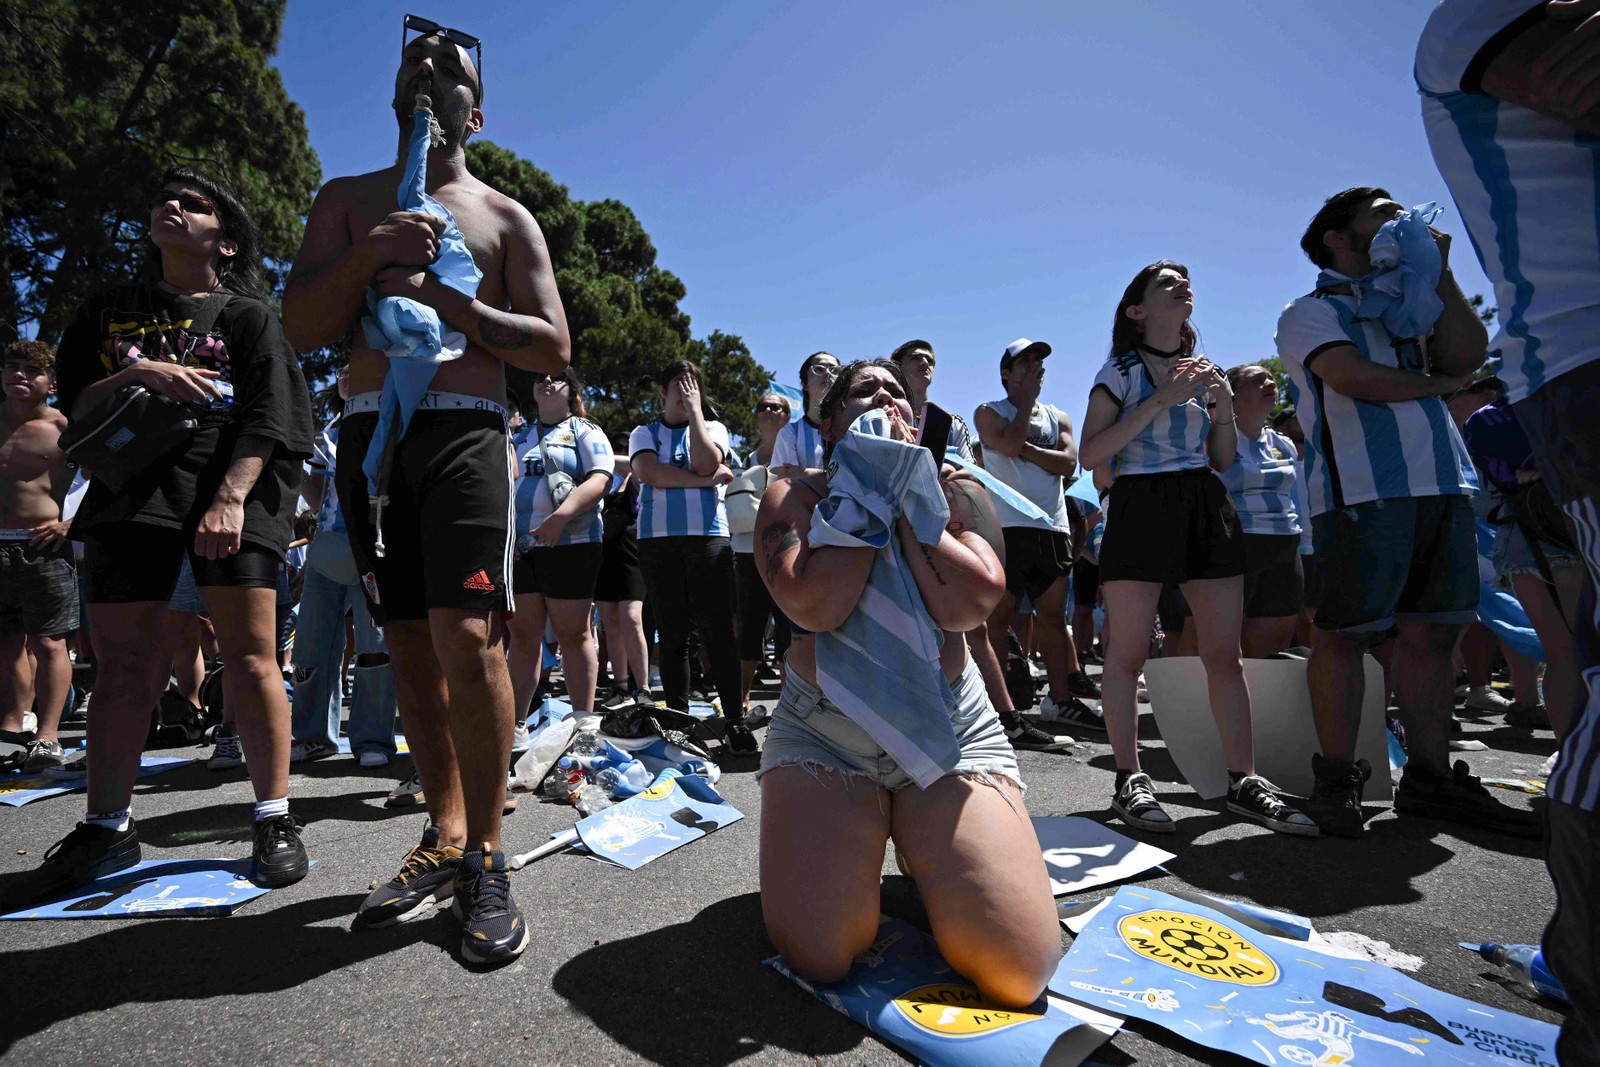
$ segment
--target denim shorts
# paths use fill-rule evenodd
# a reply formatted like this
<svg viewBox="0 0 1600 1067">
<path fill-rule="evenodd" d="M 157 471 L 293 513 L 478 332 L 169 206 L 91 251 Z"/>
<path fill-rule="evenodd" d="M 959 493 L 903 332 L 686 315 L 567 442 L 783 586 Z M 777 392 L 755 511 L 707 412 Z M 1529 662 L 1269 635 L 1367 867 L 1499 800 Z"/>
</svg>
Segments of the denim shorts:
<svg viewBox="0 0 1600 1067">
<path fill-rule="evenodd" d="M 1512 578 L 1523 574 L 1542 575 L 1539 563 L 1522 528 L 1514 522 L 1496 527 L 1495 539 L 1491 557 L 1497 586 L 1510 591 Z M 1552 571 L 1570 567 L 1581 567 L 1584 563 L 1573 551 L 1541 541 L 1541 547 L 1547 564 Z"/>
<path fill-rule="evenodd" d="M 1411 621 L 1464 625 L 1475 619 L 1479 590 L 1475 525 L 1469 499 L 1465 494 L 1381 499 L 1326 512 L 1313 518 L 1316 588 L 1308 599 L 1317 606 L 1314 622 L 1321 630 L 1361 632 L 1388 630 L 1399 616 Z"/>
<path fill-rule="evenodd" d="M 828 769 L 849 776 L 864 777 L 892 793 L 914 783 L 908 774 L 857 724 L 793 669 L 786 672 L 786 679 L 763 744 L 758 778 L 781 766 L 803 766 L 813 771 Z M 1023 788 L 1022 780 L 1014 752 L 970 656 L 964 669 L 951 685 L 956 705 L 949 718 L 960 745 L 961 759 L 949 774 L 1004 778 Z"/>
</svg>

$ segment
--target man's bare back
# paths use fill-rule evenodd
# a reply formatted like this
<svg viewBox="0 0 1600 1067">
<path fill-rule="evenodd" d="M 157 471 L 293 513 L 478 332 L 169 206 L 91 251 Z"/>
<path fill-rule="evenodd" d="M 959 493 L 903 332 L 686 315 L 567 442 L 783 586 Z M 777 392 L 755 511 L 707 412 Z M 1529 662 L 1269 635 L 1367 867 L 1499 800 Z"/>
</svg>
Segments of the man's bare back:
<svg viewBox="0 0 1600 1067">
<path fill-rule="evenodd" d="M 60 434 L 67 424 L 65 416 L 51 407 L 41 414 L 19 422 L 5 409 L 0 409 L 0 529 L 31 529 L 60 520 L 60 503 L 70 482 L 69 467 L 59 445 Z"/>
</svg>

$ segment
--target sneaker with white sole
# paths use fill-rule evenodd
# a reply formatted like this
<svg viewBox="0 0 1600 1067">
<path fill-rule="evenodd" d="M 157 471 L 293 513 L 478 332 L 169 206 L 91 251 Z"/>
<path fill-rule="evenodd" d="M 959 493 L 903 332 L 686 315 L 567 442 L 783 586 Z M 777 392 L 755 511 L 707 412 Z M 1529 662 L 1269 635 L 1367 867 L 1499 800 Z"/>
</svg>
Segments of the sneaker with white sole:
<svg viewBox="0 0 1600 1067">
<path fill-rule="evenodd" d="M 43 773 L 54 767 L 59 767 L 65 763 L 65 752 L 59 741 L 54 739 L 37 739 L 26 746 L 27 754 L 22 766 L 23 773 L 36 774 Z"/>
<path fill-rule="evenodd" d="M 74 756 L 66 760 L 63 764 L 46 768 L 43 772 L 44 776 L 56 781 L 69 782 L 81 782 L 87 779 L 87 752 L 80 751 Z"/>
<path fill-rule="evenodd" d="M 390 758 L 388 754 L 379 750 L 364 750 L 357 755 L 359 767 L 369 769 L 383 768 L 389 764 Z"/>
<path fill-rule="evenodd" d="M 525 721 L 514 722 L 511 752 L 517 754 L 527 750 L 531 746 L 529 724 Z"/>
<path fill-rule="evenodd" d="M 1129 827 L 1159 833 L 1169 833 L 1176 831 L 1176 824 L 1161 806 L 1154 794 L 1152 781 L 1145 772 L 1118 771 L 1116 777 L 1116 791 L 1111 802 L 1111 808 Z"/>
<path fill-rule="evenodd" d="M 291 746 L 290 753 L 290 763 L 315 761 L 338 753 L 337 746 L 331 746 L 319 741 L 294 741 Z"/>
<path fill-rule="evenodd" d="M 206 764 L 208 770 L 221 771 L 241 767 L 245 761 L 237 729 L 233 724 L 223 723 L 216 728 L 214 749 Z"/>
<path fill-rule="evenodd" d="M 425 830 L 421 842 L 407 854 L 396 876 L 371 892 L 357 910 L 356 925 L 368 928 L 386 927 L 420 917 L 453 900 L 453 884 L 460 865 L 462 849 L 441 844 L 439 828 L 430 825 Z"/>
<path fill-rule="evenodd" d="M 1241 776 L 1235 780 L 1230 772 L 1230 782 L 1227 793 L 1227 810 L 1258 822 L 1274 831 L 1297 836 L 1313 837 L 1320 836 L 1319 826 L 1311 818 L 1283 802 L 1265 779 L 1257 775 Z"/>
<path fill-rule="evenodd" d="M 409 777 L 396 785 L 385 800 L 385 806 L 391 808 L 410 807 L 426 803 L 425 796 L 418 772 L 413 771 Z"/>
<path fill-rule="evenodd" d="M 1005 733 L 1013 748 L 1019 750 L 1046 752 L 1059 752 L 1071 750 L 1074 746 L 1074 740 L 1069 737 L 1053 735 L 1035 726 L 1018 716 L 1016 720 L 1017 725 L 1006 729 Z"/>
<path fill-rule="evenodd" d="M 1040 720 L 1048 722 L 1054 722 L 1096 733 L 1103 734 L 1107 732 L 1102 712 L 1100 708 L 1076 697 L 1069 697 L 1059 704 L 1047 694 L 1040 702 Z"/>
<path fill-rule="evenodd" d="M 1513 706 L 1514 702 L 1495 691 L 1492 687 L 1485 685 L 1471 688 L 1465 698 L 1464 707 L 1469 710 L 1487 713 L 1503 713 Z"/>
</svg>

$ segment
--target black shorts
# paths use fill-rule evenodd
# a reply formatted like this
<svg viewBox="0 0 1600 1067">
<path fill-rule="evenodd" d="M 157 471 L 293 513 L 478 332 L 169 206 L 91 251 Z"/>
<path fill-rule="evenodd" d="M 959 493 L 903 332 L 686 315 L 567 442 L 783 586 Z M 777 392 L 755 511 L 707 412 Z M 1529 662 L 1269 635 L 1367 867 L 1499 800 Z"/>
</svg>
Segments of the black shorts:
<svg viewBox="0 0 1600 1067">
<path fill-rule="evenodd" d="M 26 538 L 0 540 L 0 636 L 58 637 L 78 628 L 78 585 L 70 544 L 63 543 L 53 548 L 34 548 Z"/>
<path fill-rule="evenodd" d="M 1299 556 L 1303 578 L 1303 609 L 1309 609 L 1313 610 L 1319 606 L 1314 592 L 1318 587 L 1315 569 L 1315 556 L 1311 553 L 1303 553 Z"/>
<path fill-rule="evenodd" d="M 1244 618 L 1280 618 L 1300 615 L 1304 605 L 1304 583 L 1299 552 L 1300 535 L 1261 535 L 1243 534 L 1246 559 L 1243 599 Z"/>
<path fill-rule="evenodd" d="M 1115 481 L 1108 496 L 1105 531 L 1099 559 L 1101 582 L 1128 580 L 1180 585 L 1189 581 L 1241 576 L 1245 571 L 1243 539 L 1235 509 L 1220 478 L 1207 469 L 1145 475 L 1124 475 Z"/>
<path fill-rule="evenodd" d="M 87 604 L 168 603 L 173 594 L 186 551 L 197 588 L 216 587 L 276 589 L 283 558 L 266 547 L 245 541 L 235 555 L 212 561 L 193 553 L 194 532 L 142 523 L 127 522 L 96 525 L 85 533 L 82 570 Z"/>
<path fill-rule="evenodd" d="M 601 569 L 604 546 L 601 542 L 585 543 L 532 548 L 524 552 L 512 565 L 514 595 L 536 594 L 555 599 L 589 601 L 593 599 L 597 578 Z"/>
<path fill-rule="evenodd" d="M 433 607 L 483 612 L 512 610 L 511 573 L 514 459 L 503 416 L 491 410 L 417 411 L 404 438 L 395 446 L 387 500 L 382 515 L 383 556 L 376 555 L 378 531 L 362 465 L 379 416 L 369 411 L 342 418 L 335 481 L 362 584 L 376 623 L 423 620 Z"/>
<path fill-rule="evenodd" d="M 1058 530 L 1019 526 L 1003 528 L 1005 555 L 1006 590 L 1018 602 L 1026 597 L 1034 601 L 1071 570 L 1073 556 L 1070 533 Z"/>
<path fill-rule="evenodd" d="M 1072 572 L 1072 585 L 1075 604 L 1081 608 L 1092 608 L 1097 604 L 1100 582 L 1100 572 L 1097 564 L 1080 557 L 1074 562 Z"/>
<path fill-rule="evenodd" d="M 593 595 L 595 602 L 613 603 L 645 600 L 646 588 L 639 562 L 638 543 L 635 530 L 631 527 L 624 532 L 603 541 L 604 552 Z"/>
</svg>

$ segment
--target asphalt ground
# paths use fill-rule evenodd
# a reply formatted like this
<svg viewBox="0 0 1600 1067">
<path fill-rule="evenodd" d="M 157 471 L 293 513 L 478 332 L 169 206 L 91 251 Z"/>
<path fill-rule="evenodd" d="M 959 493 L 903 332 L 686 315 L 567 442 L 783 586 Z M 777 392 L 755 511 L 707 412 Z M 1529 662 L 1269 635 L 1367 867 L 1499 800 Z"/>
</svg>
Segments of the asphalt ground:
<svg viewBox="0 0 1600 1067">
<path fill-rule="evenodd" d="M 755 759 L 722 758 L 721 791 L 747 818 L 632 873 L 572 853 L 546 857 L 513 876 L 513 890 L 535 934 L 517 963 L 485 973 L 460 962 L 458 926 L 447 910 L 379 932 L 351 930 L 351 916 L 371 886 L 390 877 L 425 825 L 420 812 L 385 809 L 387 791 L 410 770 L 404 757 L 383 770 L 363 771 L 349 755 L 295 766 L 290 799 L 315 865 L 307 879 L 251 902 L 230 917 L 6 922 L 0 925 L 0 1062 L 22 1064 L 131 1063 L 461 1063 L 714 1065 L 756 1063 L 900 1064 L 912 1061 L 760 964 L 774 952 L 763 931 L 758 896 L 759 794 Z M 1560 1014 L 1523 996 L 1457 941 L 1537 942 L 1555 901 L 1537 844 L 1464 827 L 1400 818 L 1376 804 L 1362 840 L 1293 839 L 1235 819 L 1182 784 L 1147 714 L 1141 718 L 1148 768 L 1179 832 L 1150 839 L 1178 856 L 1143 884 L 1167 890 L 1187 887 L 1310 916 L 1320 931 L 1354 931 L 1426 960 L 1416 979 L 1460 996 L 1557 1023 Z M 134 803 L 145 859 L 247 856 L 253 796 L 243 770 L 211 774 L 201 764 L 140 781 Z M 1071 755 L 1020 753 L 1031 814 L 1106 818 L 1113 773 L 1109 745 L 1082 741 Z M 81 792 L 0 811 L 0 884 L 36 863 L 83 815 Z M 1479 775 L 1527 778 L 1555 746 L 1552 734 L 1507 728 L 1495 717 L 1465 725 L 1491 751 L 1465 754 Z M 1093 1058 L 1107 1065 L 1243 1062 L 1133 1021 Z M 526 850 L 574 822 L 574 809 L 526 795 L 503 829 L 507 852 Z M 883 911 L 927 929 L 913 883 L 896 872 L 891 851 L 885 862 Z M 1524 794 L 1496 791 L 1511 804 L 1530 803 Z M 162 752 L 205 758 L 206 747 Z"/>
</svg>

